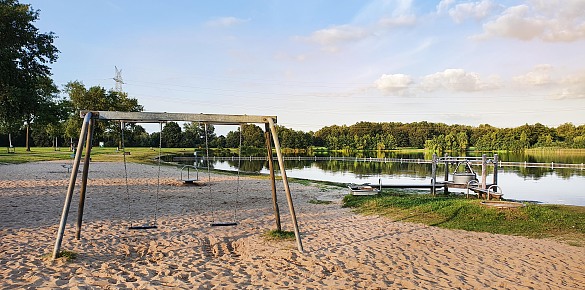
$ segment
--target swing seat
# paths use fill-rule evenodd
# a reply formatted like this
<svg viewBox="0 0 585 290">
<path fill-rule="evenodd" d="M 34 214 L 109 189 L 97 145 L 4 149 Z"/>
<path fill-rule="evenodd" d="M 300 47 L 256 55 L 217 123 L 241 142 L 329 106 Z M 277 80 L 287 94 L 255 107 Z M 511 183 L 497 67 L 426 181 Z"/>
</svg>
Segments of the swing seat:
<svg viewBox="0 0 585 290">
<path fill-rule="evenodd" d="M 127 228 L 130 230 L 144 230 L 151 229 L 155 229 L 158 227 L 155 225 L 143 225 L 141 226 L 131 226 Z"/>
<path fill-rule="evenodd" d="M 199 179 L 181 179 L 178 181 L 181 181 L 186 184 L 193 184 L 195 182 L 199 181 Z"/>
<path fill-rule="evenodd" d="M 186 165 L 181 168 L 181 175 L 179 180 L 186 184 L 191 184 L 197 181 L 199 181 L 199 173 L 197 167 L 190 165 Z M 190 178 L 190 169 L 194 169 L 196 172 L 196 177 L 194 178 Z M 184 177 L 183 173 L 186 169 L 186 177 Z"/>
<path fill-rule="evenodd" d="M 210 226 L 215 227 L 232 226 L 236 226 L 239 224 L 236 222 L 213 222 L 215 223 L 211 223 Z"/>
</svg>

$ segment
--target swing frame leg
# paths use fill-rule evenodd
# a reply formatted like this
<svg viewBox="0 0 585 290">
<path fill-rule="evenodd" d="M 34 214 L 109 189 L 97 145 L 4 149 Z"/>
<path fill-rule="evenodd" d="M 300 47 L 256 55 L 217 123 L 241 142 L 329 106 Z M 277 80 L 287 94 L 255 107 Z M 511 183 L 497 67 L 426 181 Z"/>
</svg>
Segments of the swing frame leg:
<svg viewBox="0 0 585 290">
<path fill-rule="evenodd" d="M 72 169 L 67 192 L 62 212 L 58 231 L 52 255 L 52 259 L 57 259 L 59 256 L 65 228 L 70 207 L 75 186 L 77 174 L 79 167 L 83 148 L 86 137 L 88 133 L 88 129 L 90 121 L 92 117 L 92 113 L 88 112 L 85 116 L 82 126 L 75 156 Z M 87 164 L 83 165 L 87 167 Z"/>
<path fill-rule="evenodd" d="M 271 130 L 274 143 L 274 147 L 277 154 L 278 161 L 285 191 L 289 209 L 294 229 L 298 251 L 302 253 L 304 251 L 301 239 L 296 215 L 289 185 L 284 165 L 284 160 L 282 155 L 279 141 L 274 122 L 273 118 L 266 118 L 267 121 Z"/>
<path fill-rule="evenodd" d="M 274 165 L 272 152 L 270 128 L 269 124 L 265 124 L 265 139 L 267 150 L 267 158 L 269 169 L 270 175 L 272 196 L 273 208 L 275 218 L 276 228 L 277 231 L 282 231 L 279 206 L 277 200 L 276 187 Z"/>
</svg>

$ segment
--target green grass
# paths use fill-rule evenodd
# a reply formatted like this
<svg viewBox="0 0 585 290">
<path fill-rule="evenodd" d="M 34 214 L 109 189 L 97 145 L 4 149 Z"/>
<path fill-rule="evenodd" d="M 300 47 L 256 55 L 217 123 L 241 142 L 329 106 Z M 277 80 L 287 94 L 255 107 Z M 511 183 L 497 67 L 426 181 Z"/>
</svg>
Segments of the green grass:
<svg viewBox="0 0 585 290">
<path fill-rule="evenodd" d="M 78 254 L 76 252 L 65 250 L 63 250 L 59 252 L 58 259 L 61 258 L 65 260 L 67 262 L 71 261 L 77 258 Z M 51 253 L 47 253 L 42 256 L 42 258 L 46 260 L 50 260 L 52 259 L 52 255 Z"/>
<path fill-rule="evenodd" d="M 313 204 L 329 204 L 333 203 L 331 201 L 327 201 L 315 199 L 312 199 L 308 201 L 308 203 Z"/>
<path fill-rule="evenodd" d="M 66 148 L 62 148 L 57 152 L 51 147 L 32 147 L 30 151 L 25 151 L 25 148 L 19 147 L 14 151 L 17 153 L 8 153 L 0 147 L 0 163 L 21 163 L 39 161 L 64 160 L 68 161 L 72 159 L 71 154 L 73 153 Z M 131 154 L 126 156 L 126 160 L 130 162 L 145 163 L 153 162 L 153 159 L 158 156 L 159 152 L 158 148 L 134 147 L 125 149 Z M 116 151 L 116 148 L 108 147 L 107 148 L 93 147 L 91 153 L 92 161 L 104 162 L 109 161 L 123 161 L 123 156 L 121 151 Z M 189 153 L 193 152 L 193 148 L 164 148 L 160 151 L 162 155 L 168 154 Z"/>
<path fill-rule="evenodd" d="M 294 232 L 290 231 L 287 231 L 271 230 L 269 231 L 268 231 L 263 235 L 266 240 L 278 241 L 282 241 L 295 240 L 295 236 Z"/>
<path fill-rule="evenodd" d="M 560 240 L 572 245 L 585 246 L 585 207 L 557 205 L 527 204 L 523 207 L 508 209 L 499 209 L 481 205 L 481 200 L 454 196 L 437 196 L 417 194 L 409 194 L 398 190 L 373 196 L 346 196 L 343 201 L 345 207 L 354 208 L 358 213 L 384 216 L 396 221 L 404 221 L 420 223 L 443 228 L 524 236 L 534 238 L 551 238 Z"/>
</svg>

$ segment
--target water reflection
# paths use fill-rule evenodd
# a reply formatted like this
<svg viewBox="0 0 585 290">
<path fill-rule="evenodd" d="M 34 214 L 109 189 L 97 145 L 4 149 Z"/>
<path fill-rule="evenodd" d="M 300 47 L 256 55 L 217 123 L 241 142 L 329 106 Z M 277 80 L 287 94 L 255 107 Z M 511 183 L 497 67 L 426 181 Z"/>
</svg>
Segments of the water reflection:
<svg viewBox="0 0 585 290">
<path fill-rule="evenodd" d="M 346 183 L 377 183 L 380 178 L 384 183 L 405 184 L 430 184 L 431 172 L 431 164 L 426 164 L 391 162 L 366 162 L 329 160 L 323 161 L 301 160 L 285 160 L 285 167 L 289 177 L 301 178 Z M 505 198 L 512 199 L 541 201 L 539 202 L 579 205 L 585 206 L 585 170 L 576 169 L 505 167 L 499 169 L 498 174 L 499 183 L 503 190 Z M 243 160 L 239 163 L 237 160 L 219 161 L 210 160 L 209 166 L 214 169 L 229 170 L 238 170 L 253 173 L 268 173 L 268 162 L 261 160 Z M 545 156 L 536 156 L 517 154 L 500 155 L 503 161 L 518 161 L 522 157 L 531 158 L 529 162 L 555 162 L 560 163 L 569 161 L 580 160 L 579 158 L 555 159 Z M 385 158 L 430 159 L 422 153 L 410 153 L 406 154 L 394 154 Z M 201 168 L 207 168 L 207 162 L 199 160 L 195 162 L 195 165 L 192 160 L 183 163 L 197 166 Z M 437 169 L 437 180 L 441 181 L 444 177 L 444 168 L 440 163 Z M 475 169 L 479 174 L 482 170 L 476 165 Z M 492 179 L 491 173 L 487 178 L 490 183 Z M 493 168 L 489 168 L 488 172 L 492 172 Z M 363 156 L 367 157 L 379 157 L 377 156 Z"/>
</svg>

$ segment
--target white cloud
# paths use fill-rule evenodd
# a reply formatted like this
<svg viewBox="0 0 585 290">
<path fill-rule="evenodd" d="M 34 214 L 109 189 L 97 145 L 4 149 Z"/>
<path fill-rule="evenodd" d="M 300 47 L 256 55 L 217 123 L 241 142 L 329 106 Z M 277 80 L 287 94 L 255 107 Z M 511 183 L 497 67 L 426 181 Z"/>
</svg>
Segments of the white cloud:
<svg viewBox="0 0 585 290">
<path fill-rule="evenodd" d="M 449 7 L 456 1 L 454 0 L 441 0 L 437 6 L 437 13 L 441 14 L 447 11 L 448 11 Z"/>
<path fill-rule="evenodd" d="M 387 28 L 391 28 L 408 26 L 412 26 L 416 24 L 416 16 L 411 14 L 409 15 L 403 15 L 396 17 L 384 17 L 379 20 L 378 23 L 383 26 Z"/>
<path fill-rule="evenodd" d="M 483 0 L 479 2 L 471 2 L 458 4 L 453 7 L 448 12 L 450 16 L 456 23 L 460 23 L 469 18 L 472 18 L 478 20 L 482 20 L 489 16 L 498 6 L 490 0 Z"/>
<path fill-rule="evenodd" d="M 466 71 L 462 69 L 446 69 L 445 71 L 436 73 L 423 77 L 420 86 L 423 90 L 432 91 L 444 89 L 461 92 L 470 92 L 497 89 L 499 87 L 497 78 L 493 77 L 486 81 L 481 81 L 479 74 Z"/>
<path fill-rule="evenodd" d="M 387 93 L 394 93 L 402 91 L 408 89 L 411 84 L 412 84 L 412 80 L 410 76 L 403 74 L 383 74 L 379 79 L 375 81 L 375 84 L 378 89 L 383 91 Z"/>
<path fill-rule="evenodd" d="M 413 26 L 417 23 L 417 17 L 412 11 L 412 0 L 396 0 L 390 1 L 387 0 L 383 1 L 373 1 L 357 14 L 351 23 L 331 26 L 332 27 L 317 30 L 307 37 L 297 37 L 296 39 L 303 40 L 319 44 L 324 50 L 334 52 L 339 50 L 342 45 L 380 36 L 387 32 L 397 28 Z"/>
<path fill-rule="evenodd" d="M 515 38 L 523 40 L 530 40 L 544 33 L 546 25 L 544 19 L 536 17 L 530 17 L 529 14 L 530 7 L 526 5 L 521 5 L 507 8 L 503 14 L 493 21 L 484 24 L 484 37 L 497 36 Z"/>
<path fill-rule="evenodd" d="M 501 37 L 514 38 L 524 40 L 541 39 L 545 41 L 556 42 L 569 42 L 585 38 L 585 1 L 579 0 L 553 1 L 532 0 L 526 2 L 526 4 L 509 7 L 500 15 L 495 19 L 483 25 L 484 33 L 476 37 L 478 38 Z"/>
<path fill-rule="evenodd" d="M 556 95 L 552 97 L 555 99 L 560 99 L 558 100 L 567 99 L 585 99 L 585 73 L 581 73 L 583 74 L 579 74 L 568 76 L 560 81 L 560 85 L 564 88 Z"/>
<path fill-rule="evenodd" d="M 311 40 L 322 45 L 329 46 L 334 45 L 339 43 L 355 41 L 363 38 L 368 35 L 364 29 L 350 25 L 341 25 L 315 31 L 311 36 L 310 39 Z"/>
<path fill-rule="evenodd" d="M 221 17 L 208 21 L 205 26 L 214 27 L 230 27 L 244 23 L 249 21 L 249 19 L 242 19 L 234 17 Z"/>
<path fill-rule="evenodd" d="M 585 99 L 585 85 L 581 85 L 581 87 L 569 88 L 564 89 L 559 93 L 553 96 L 553 99 L 559 100 L 572 99 Z"/>
<path fill-rule="evenodd" d="M 553 69 L 552 65 L 544 64 L 536 66 L 532 71 L 525 74 L 514 77 L 513 80 L 517 83 L 521 85 L 525 85 L 540 86 L 547 85 L 552 83 L 552 79 L 550 75 Z"/>
</svg>

